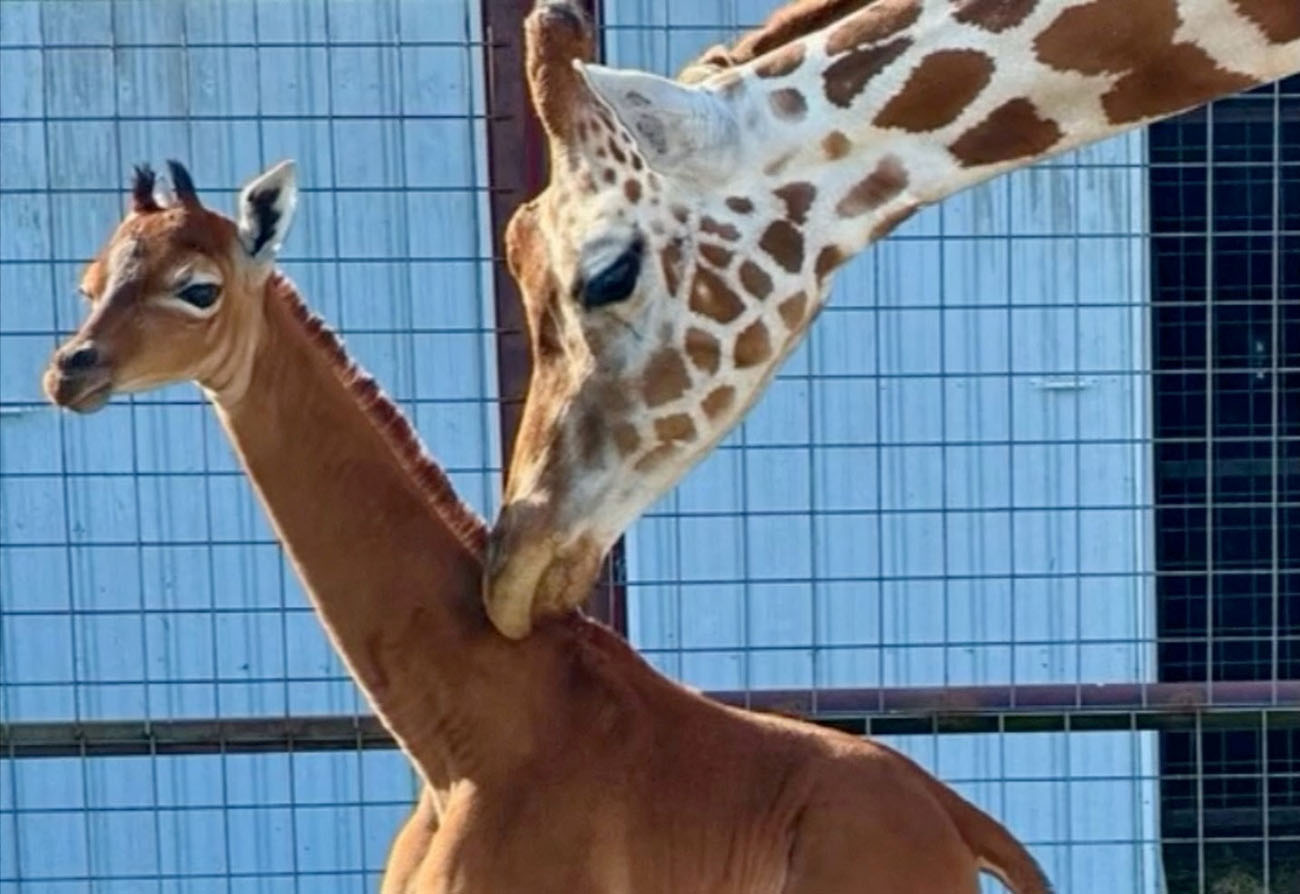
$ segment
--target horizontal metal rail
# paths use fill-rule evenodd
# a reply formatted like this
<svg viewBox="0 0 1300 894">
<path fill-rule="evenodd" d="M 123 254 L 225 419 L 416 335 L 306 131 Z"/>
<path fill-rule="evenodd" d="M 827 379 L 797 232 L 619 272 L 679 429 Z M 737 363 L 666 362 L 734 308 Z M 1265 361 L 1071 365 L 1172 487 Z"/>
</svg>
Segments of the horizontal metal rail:
<svg viewBox="0 0 1300 894">
<path fill-rule="evenodd" d="M 854 734 L 899 735 L 1013 732 L 1165 731 L 1171 730 L 1260 728 L 1267 713 L 1267 728 L 1300 727 L 1300 681 L 1248 681 L 1208 683 L 1126 683 L 1091 685 L 1053 684 L 1006 686 L 800 690 L 768 690 L 707 693 L 710 697 L 731 705 L 793 716 Z M 28 722 L 0 725 L 0 757 L 19 758 L 102 756 L 179 755 L 392 749 L 397 745 L 378 719 L 371 715 L 146 721 Z"/>
</svg>

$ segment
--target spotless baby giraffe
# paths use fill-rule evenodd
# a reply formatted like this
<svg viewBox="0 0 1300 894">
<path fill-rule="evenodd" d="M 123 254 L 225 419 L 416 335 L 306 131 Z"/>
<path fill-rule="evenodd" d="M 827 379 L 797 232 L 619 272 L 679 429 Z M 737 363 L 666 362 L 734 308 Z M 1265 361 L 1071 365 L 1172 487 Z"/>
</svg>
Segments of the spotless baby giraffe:
<svg viewBox="0 0 1300 894">
<path fill-rule="evenodd" d="M 509 637 L 525 636 L 535 617 L 573 605 L 587 593 L 606 549 L 645 507 L 672 486 L 742 418 L 805 332 L 828 294 L 834 270 L 920 208 L 1006 171 L 1300 70 L 1299 0 L 799 0 L 733 47 L 710 49 L 677 80 L 592 65 L 592 34 L 574 5 L 560 0 L 542 0 L 526 22 L 526 77 L 548 140 L 552 171 L 546 191 L 517 211 L 506 234 L 509 264 L 521 286 L 532 344 L 533 372 L 502 508 L 490 539 L 486 600 L 493 623 Z"/>
<path fill-rule="evenodd" d="M 89 308 L 80 328 L 54 353 L 43 384 L 53 403 L 81 412 L 95 411 L 115 394 L 191 379 L 204 389 L 335 647 L 426 783 L 419 806 L 394 843 L 382 888 L 390 894 L 975 894 L 980 869 L 1001 878 L 1015 894 L 1046 894 L 1049 885 L 1029 855 L 1007 830 L 906 758 L 884 746 L 807 724 L 723 707 L 661 676 L 609 629 L 572 612 L 546 619 L 522 642 L 501 637 L 487 618 L 480 593 L 486 530 L 458 498 L 394 404 L 356 366 L 274 263 L 297 203 L 293 166 L 279 164 L 243 188 L 235 221 L 203 206 L 186 169 L 171 162 L 174 197 L 159 199 L 149 170 L 137 173 L 129 211 L 86 270 L 80 286 Z"/>
</svg>

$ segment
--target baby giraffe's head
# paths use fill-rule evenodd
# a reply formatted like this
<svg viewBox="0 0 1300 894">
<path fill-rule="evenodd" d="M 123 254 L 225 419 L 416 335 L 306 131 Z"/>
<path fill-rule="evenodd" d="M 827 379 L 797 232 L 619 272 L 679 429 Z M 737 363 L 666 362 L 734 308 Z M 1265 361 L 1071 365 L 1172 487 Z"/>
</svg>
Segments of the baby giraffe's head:
<svg viewBox="0 0 1300 894">
<path fill-rule="evenodd" d="M 77 331 L 56 350 L 44 375 L 44 391 L 55 405 L 86 414 L 101 408 L 115 392 L 138 391 L 186 380 L 197 381 L 215 400 L 236 401 L 246 386 L 260 332 L 264 288 L 297 203 L 294 164 L 286 160 L 253 180 L 240 192 L 236 220 L 202 207 L 189 173 L 179 162 L 169 161 L 172 194 L 165 198 L 155 193 L 156 177 L 146 165 L 136 169 L 128 212 L 82 275 L 80 289 L 90 309 Z"/>
</svg>

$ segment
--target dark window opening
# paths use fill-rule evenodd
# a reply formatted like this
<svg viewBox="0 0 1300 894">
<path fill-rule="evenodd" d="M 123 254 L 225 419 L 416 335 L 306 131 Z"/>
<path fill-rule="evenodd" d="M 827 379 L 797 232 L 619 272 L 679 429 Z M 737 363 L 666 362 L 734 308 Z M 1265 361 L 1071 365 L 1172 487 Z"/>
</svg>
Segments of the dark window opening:
<svg viewBox="0 0 1300 894">
<path fill-rule="evenodd" d="M 1150 129 L 1151 270 L 1158 654 L 1162 681 L 1300 679 L 1300 76 L 1158 124 Z M 1261 720 L 1257 728 L 1161 734 L 1161 821 L 1163 852 L 1169 890 L 1263 891 L 1266 864 L 1271 891 L 1300 891 L 1300 729 L 1271 729 Z"/>
</svg>

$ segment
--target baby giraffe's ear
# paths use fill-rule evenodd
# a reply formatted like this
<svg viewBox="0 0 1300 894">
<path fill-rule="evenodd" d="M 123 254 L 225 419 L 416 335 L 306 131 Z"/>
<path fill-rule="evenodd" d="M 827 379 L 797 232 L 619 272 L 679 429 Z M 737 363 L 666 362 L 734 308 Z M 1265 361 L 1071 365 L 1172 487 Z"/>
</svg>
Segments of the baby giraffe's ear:
<svg viewBox="0 0 1300 894">
<path fill-rule="evenodd" d="M 291 223 L 297 200 L 296 165 L 292 160 L 286 160 L 269 169 L 247 184 L 241 191 L 238 202 L 237 225 L 241 244 L 255 262 L 271 263 L 280 249 Z"/>
</svg>

